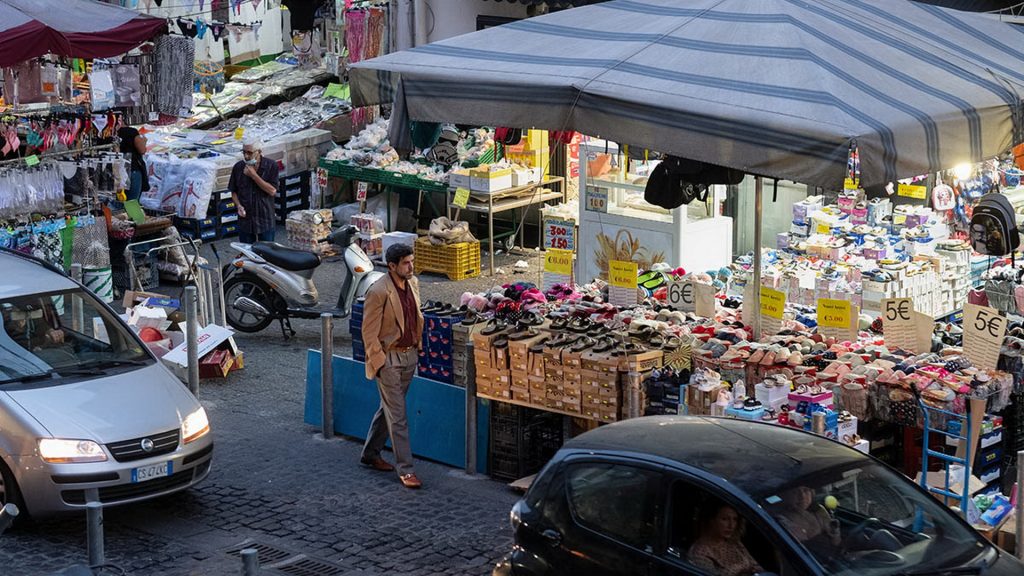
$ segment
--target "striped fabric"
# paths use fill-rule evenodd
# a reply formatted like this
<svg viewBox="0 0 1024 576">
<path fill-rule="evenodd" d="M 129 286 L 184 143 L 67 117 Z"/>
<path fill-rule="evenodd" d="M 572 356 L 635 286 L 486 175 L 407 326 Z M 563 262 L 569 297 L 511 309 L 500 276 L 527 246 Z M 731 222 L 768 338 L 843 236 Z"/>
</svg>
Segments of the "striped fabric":
<svg viewBox="0 0 1024 576">
<path fill-rule="evenodd" d="M 900 0 L 613 0 L 500 26 L 355 64 L 350 74 L 356 105 L 393 102 L 414 120 L 571 130 L 758 174 L 832 188 L 842 185 L 851 146 L 859 148 L 863 184 L 879 184 L 997 155 L 1024 138 L 1024 29 L 986 16 Z"/>
</svg>

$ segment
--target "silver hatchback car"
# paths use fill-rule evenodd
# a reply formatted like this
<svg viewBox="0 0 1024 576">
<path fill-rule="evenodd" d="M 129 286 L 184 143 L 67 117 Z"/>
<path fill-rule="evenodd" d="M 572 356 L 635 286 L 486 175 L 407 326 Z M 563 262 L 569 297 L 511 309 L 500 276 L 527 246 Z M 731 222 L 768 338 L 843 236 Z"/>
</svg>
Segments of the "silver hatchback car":
<svg viewBox="0 0 1024 576">
<path fill-rule="evenodd" d="M 194 485 L 209 474 L 214 446 L 206 411 L 184 385 L 154 357 L 119 316 L 87 290 L 55 268 L 15 252 L 0 249 L 0 485 L 0 505 L 11 501 L 36 518 L 82 508 L 92 500 L 107 506 L 128 503 L 168 494 Z"/>
</svg>

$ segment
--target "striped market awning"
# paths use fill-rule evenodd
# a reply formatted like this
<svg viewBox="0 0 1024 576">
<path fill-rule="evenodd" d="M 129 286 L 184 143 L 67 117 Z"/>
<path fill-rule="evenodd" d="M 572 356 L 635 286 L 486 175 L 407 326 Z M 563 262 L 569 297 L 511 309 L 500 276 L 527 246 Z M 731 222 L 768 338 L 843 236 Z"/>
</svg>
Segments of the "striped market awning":
<svg viewBox="0 0 1024 576">
<path fill-rule="evenodd" d="M 762 175 L 835 188 L 842 183 L 851 146 L 859 148 L 863 185 L 880 184 L 991 157 L 1024 140 L 1024 27 L 1005 24 L 987 16 L 902 0 L 614 0 L 515 22 L 355 64 L 350 74 L 356 105 L 395 102 L 397 115 L 415 120 L 570 130 Z"/>
</svg>

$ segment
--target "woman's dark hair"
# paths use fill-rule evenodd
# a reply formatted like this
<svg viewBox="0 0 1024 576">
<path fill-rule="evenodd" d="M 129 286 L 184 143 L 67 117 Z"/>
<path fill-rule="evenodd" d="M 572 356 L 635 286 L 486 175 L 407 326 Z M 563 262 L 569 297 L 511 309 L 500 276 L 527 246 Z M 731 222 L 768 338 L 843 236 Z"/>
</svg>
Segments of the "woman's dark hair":
<svg viewBox="0 0 1024 576">
<path fill-rule="evenodd" d="M 387 264 L 393 264 L 397 265 L 406 257 L 414 254 L 414 251 L 412 247 L 406 244 L 397 243 L 389 247 L 385 254 Z"/>
</svg>

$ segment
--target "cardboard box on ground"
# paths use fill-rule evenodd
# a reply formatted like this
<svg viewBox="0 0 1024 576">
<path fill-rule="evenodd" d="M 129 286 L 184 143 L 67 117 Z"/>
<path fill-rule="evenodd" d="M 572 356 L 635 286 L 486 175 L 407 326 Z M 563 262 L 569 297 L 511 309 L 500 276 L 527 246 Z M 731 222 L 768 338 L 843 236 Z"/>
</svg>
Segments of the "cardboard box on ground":
<svg viewBox="0 0 1024 576">
<path fill-rule="evenodd" d="M 162 294 L 148 292 L 128 291 L 124 295 L 125 318 L 130 328 L 143 338 L 148 348 L 183 382 L 188 381 L 187 348 L 185 341 L 185 318 L 179 300 Z M 233 339 L 233 332 L 228 328 L 210 324 L 199 329 L 197 337 L 200 379 L 225 378 L 232 372 L 244 368 L 244 355 L 237 347 Z"/>
</svg>

